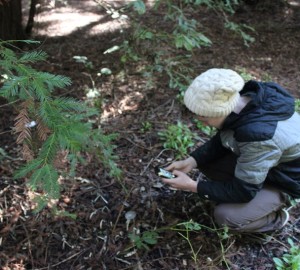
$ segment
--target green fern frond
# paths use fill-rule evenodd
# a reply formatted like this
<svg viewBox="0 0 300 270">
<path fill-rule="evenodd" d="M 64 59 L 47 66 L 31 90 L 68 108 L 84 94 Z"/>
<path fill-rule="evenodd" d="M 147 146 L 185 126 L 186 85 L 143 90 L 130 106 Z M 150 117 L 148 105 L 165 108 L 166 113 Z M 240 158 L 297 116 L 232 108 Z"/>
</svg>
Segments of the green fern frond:
<svg viewBox="0 0 300 270">
<path fill-rule="evenodd" d="M 58 174 L 54 167 L 52 165 L 48 164 L 45 166 L 44 167 L 44 180 L 42 184 L 42 188 L 48 193 L 51 198 L 59 198 L 60 192 L 60 187 L 58 181 Z"/>
<path fill-rule="evenodd" d="M 94 151 L 97 155 L 98 157 L 104 165 L 109 171 L 109 175 L 112 177 L 115 177 L 119 179 L 121 176 L 121 171 L 118 167 L 116 163 L 117 158 L 119 157 L 114 154 L 114 148 L 115 150 L 116 146 L 112 144 L 112 141 L 118 137 L 118 134 L 112 134 L 106 135 L 100 130 L 94 130 L 92 133 L 91 140 L 87 146 L 91 148 L 90 151 Z"/>
<path fill-rule="evenodd" d="M 75 153 L 83 150 L 86 149 L 86 144 L 87 144 L 89 140 L 89 135 L 84 131 L 89 130 L 89 129 L 86 124 L 82 123 L 71 122 L 70 125 L 66 124 L 67 125 L 62 125 L 59 131 L 58 136 L 58 140 L 61 148 L 65 150 L 69 150 L 71 153 Z"/>
<path fill-rule="evenodd" d="M 55 99 L 47 100 L 41 103 L 38 112 L 44 123 L 46 123 L 50 129 L 55 129 L 57 130 L 63 128 L 66 124 L 69 128 L 73 129 L 73 125 L 80 124 L 81 120 L 85 120 L 92 116 L 99 114 L 97 110 L 89 108 L 84 104 L 80 102 L 73 101 L 73 99 L 65 98 L 57 98 Z M 88 122 L 89 127 L 86 126 L 81 132 L 86 133 L 89 129 L 91 125 Z M 73 113 L 75 112 L 81 112 L 79 113 Z"/>
<path fill-rule="evenodd" d="M 85 111 L 81 111 L 81 113 L 74 114 L 70 115 L 70 117 L 72 120 L 72 121 L 76 122 L 85 121 L 85 120 L 95 116 L 99 115 L 99 113 L 98 109 L 94 108 L 87 108 L 89 109 Z"/>
<path fill-rule="evenodd" d="M 32 96 L 36 98 L 36 99 L 40 101 L 44 101 L 49 98 L 49 95 L 50 93 L 45 84 L 43 79 L 38 76 L 33 75 L 35 76 L 30 78 L 30 86 L 29 90 L 30 90 Z"/>
<path fill-rule="evenodd" d="M 39 195 L 41 196 L 37 196 L 33 198 L 33 200 L 36 204 L 36 208 L 33 211 L 33 213 L 37 213 L 39 212 L 46 207 L 49 201 L 49 197 L 46 195 Z"/>
<path fill-rule="evenodd" d="M 36 72 L 36 70 L 30 67 L 23 64 L 19 64 L 14 62 L 12 62 L 13 67 L 11 68 L 16 71 L 17 75 L 21 76 L 34 77 Z"/>
<path fill-rule="evenodd" d="M 70 165 L 69 175 L 72 177 L 74 177 L 76 174 L 76 169 L 78 162 L 78 156 L 79 155 L 75 154 L 72 153 L 68 155 L 68 158 Z"/>
<path fill-rule="evenodd" d="M 9 79 L 11 80 L 6 80 L 3 85 L 0 89 L 0 95 L 5 98 L 9 99 L 9 98 L 19 95 L 20 85 L 28 85 L 28 78 L 25 76 L 13 76 Z"/>
<path fill-rule="evenodd" d="M 24 65 L 13 51 L 6 48 L 0 46 L 0 67 L 4 70 L 9 74 L 11 75 L 14 73 L 11 71 L 16 71 L 15 75 L 24 76 L 28 76 L 29 74 L 33 74 L 37 71 L 31 67 L 27 65 Z"/>
<path fill-rule="evenodd" d="M 70 98 L 62 97 L 60 98 L 56 98 L 52 103 L 54 106 L 64 111 L 75 111 L 79 112 L 88 111 L 89 109 L 84 103 L 74 100 L 76 99 Z"/>
<path fill-rule="evenodd" d="M 45 52 L 41 51 L 32 51 L 34 52 L 29 52 L 22 55 L 18 61 L 20 63 L 26 64 L 30 63 L 34 63 L 39 61 L 43 61 L 47 58 L 47 54 Z"/>
<path fill-rule="evenodd" d="M 35 170 L 39 167 L 40 167 L 43 161 L 39 159 L 34 159 L 18 170 L 14 173 L 14 178 L 16 179 L 24 177 L 31 172 Z"/>
<path fill-rule="evenodd" d="M 15 52 L 2 46 L 0 46 L 0 55 L 2 58 L 7 60 L 14 59 L 16 60 L 17 58 L 16 59 L 16 54 L 14 53 Z"/>
<path fill-rule="evenodd" d="M 44 176 L 44 167 L 41 167 L 34 171 L 30 178 L 30 182 L 28 183 L 31 189 L 35 191 L 36 191 L 36 189 L 41 185 L 39 185 Z"/>
<path fill-rule="evenodd" d="M 36 72 L 35 75 L 45 82 L 45 83 L 49 89 L 50 93 L 54 88 L 63 88 L 67 86 L 70 86 L 72 82 L 71 83 L 71 79 L 65 76 L 58 75 L 54 75 L 46 72 Z"/>
<path fill-rule="evenodd" d="M 38 188 L 40 188 L 49 195 L 50 198 L 59 198 L 59 194 L 60 190 L 58 180 L 58 174 L 54 167 L 49 164 L 47 164 L 35 171 L 32 175 L 28 184 L 34 191 Z"/>
<path fill-rule="evenodd" d="M 17 43 L 22 42 L 28 44 L 38 44 L 42 43 L 40 41 L 30 40 L 0 40 L 0 46 L 2 46 L 7 45 L 12 46 L 13 43 Z"/>
<path fill-rule="evenodd" d="M 82 150 L 82 146 L 78 140 L 75 140 L 69 137 L 69 136 L 67 137 L 63 136 L 59 136 L 59 144 L 61 149 L 67 150 L 74 154 Z"/>
<path fill-rule="evenodd" d="M 0 47 L 0 70 L 3 70 L 4 75 L 5 73 L 9 75 L 13 75 L 12 70 L 14 70 L 14 65 L 13 63 L 18 60 L 17 59 L 15 56 L 14 52 L 2 47 Z"/>
<path fill-rule="evenodd" d="M 54 133 L 53 132 L 43 144 L 41 150 L 40 149 L 39 159 L 43 160 L 43 163 L 46 164 L 46 163 L 49 164 L 53 162 L 55 158 L 59 147 L 57 135 Z"/>
<path fill-rule="evenodd" d="M 40 108 L 38 109 L 38 113 L 40 116 L 43 122 L 47 124 L 47 125 L 51 130 L 56 129 L 57 126 L 61 125 L 61 120 L 63 116 L 60 112 L 61 111 L 56 110 L 55 107 L 52 106 L 51 102 L 47 100 L 48 101 L 45 101 L 40 104 Z"/>
</svg>

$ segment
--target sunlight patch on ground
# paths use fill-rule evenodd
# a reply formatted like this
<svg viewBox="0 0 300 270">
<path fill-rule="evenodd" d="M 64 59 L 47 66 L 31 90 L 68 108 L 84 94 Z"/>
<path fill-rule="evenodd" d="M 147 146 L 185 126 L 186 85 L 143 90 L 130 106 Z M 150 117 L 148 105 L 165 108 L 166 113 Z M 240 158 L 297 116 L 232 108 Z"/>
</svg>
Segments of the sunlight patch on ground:
<svg viewBox="0 0 300 270">
<path fill-rule="evenodd" d="M 294 1 L 289 1 L 289 4 L 293 6 L 300 6 L 300 1 L 298 0 L 299 1 L 296 0 Z"/>
<path fill-rule="evenodd" d="M 143 93 L 136 91 L 134 91 L 124 96 L 118 103 L 113 106 L 108 107 L 103 111 L 101 116 L 102 120 L 119 115 L 125 113 L 129 111 L 134 111 L 139 109 L 140 103 L 144 97 Z"/>
<path fill-rule="evenodd" d="M 49 37 L 62 36 L 69 35 L 79 30 L 86 28 L 85 34 L 90 34 L 103 33 L 108 32 L 115 31 L 121 28 L 122 23 L 117 20 L 113 20 L 107 13 L 106 15 L 103 11 L 103 15 L 98 14 L 87 11 L 79 10 L 70 6 L 66 6 L 68 7 L 54 8 L 51 10 L 44 11 L 36 16 L 36 20 L 37 26 L 35 30 L 39 35 L 45 35 Z"/>
</svg>

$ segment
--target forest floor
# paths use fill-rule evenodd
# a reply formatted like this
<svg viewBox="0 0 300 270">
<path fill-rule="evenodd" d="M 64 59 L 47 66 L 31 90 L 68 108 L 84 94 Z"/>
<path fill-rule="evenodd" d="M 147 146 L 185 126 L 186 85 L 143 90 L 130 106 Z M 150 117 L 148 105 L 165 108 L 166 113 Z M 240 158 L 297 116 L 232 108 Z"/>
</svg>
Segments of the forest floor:
<svg viewBox="0 0 300 270">
<path fill-rule="evenodd" d="M 71 77 L 73 85 L 57 94 L 86 100 L 86 93 L 95 87 L 101 94 L 101 127 L 107 133 L 118 133 L 116 153 L 119 157 L 118 165 L 124 174 L 120 182 L 111 178 L 101 165 L 87 155 L 86 164 L 78 167 L 76 179 L 65 179 L 62 183 L 62 197 L 57 203 L 58 209 L 77 215 L 75 219 L 61 215 L 52 215 L 50 206 L 37 214 L 33 214 L 31 197 L 24 180 L 12 180 L 13 171 L 20 165 L 19 150 L 10 131 L 13 124 L 14 113 L 9 106 L 1 106 L 1 147 L 8 153 L 0 162 L 1 179 L 0 184 L 0 268 L 4 270 L 13 269 L 100 269 L 117 270 L 134 269 L 140 270 L 161 269 L 202 269 L 265 270 L 276 269 L 272 258 L 281 256 L 289 250 L 288 237 L 299 245 L 300 233 L 300 208 L 296 206 L 290 210 L 291 217 L 287 226 L 280 231 L 265 235 L 245 234 L 235 235 L 216 228 L 211 215 L 214 204 L 199 200 L 198 195 L 168 189 L 154 173 L 154 166 L 166 164 L 174 159 L 174 151 L 164 149 L 157 133 L 180 120 L 196 131 L 190 114 L 177 99 L 178 90 L 170 89 L 167 77 L 158 73 L 154 86 L 149 88 L 147 79 L 136 69 L 140 63 L 121 64 L 119 53 L 103 54 L 106 50 L 121 43 L 126 35 L 124 22 L 112 19 L 107 12 L 93 1 L 55 1 L 59 5 L 43 7 L 37 15 L 33 38 L 41 41 L 40 49 L 49 55 L 47 62 L 37 65 L 40 70 Z M 227 67 L 241 71 L 245 70 L 257 79 L 276 81 L 300 98 L 300 1 L 291 1 L 291 5 L 278 8 L 260 5 L 247 7 L 237 13 L 237 20 L 255 27 L 256 41 L 247 48 L 239 38 L 230 34 L 217 24 L 217 15 L 199 15 L 204 24 L 213 26 L 207 34 L 214 43 L 211 47 L 201 48 L 191 55 L 192 77 L 212 67 Z M 186 231 L 179 232 L 175 229 L 185 229 L 180 224 L 192 220 L 201 226 L 201 230 L 190 232 L 186 240 Z M 128 236 L 135 232 L 145 246 L 140 248 L 131 241 Z M 126 224 L 125 213 L 132 210 L 137 214 L 133 222 Z M 162 23 L 163 11 L 158 11 L 149 18 Z M 76 62 L 73 56 L 85 56 L 88 60 L 86 64 Z M 98 76 L 101 68 L 109 68 L 113 74 Z M 147 243 L 157 236 L 153 232 L 159 236 L 156 243 Z M 115 4 L 122 5 L 122 1 L 110 1 Z M 262 243 L 261 239 L 268 239 L 268 243 Z M 203 139 L 208 138 L 198 130 Z"/>
</svg>

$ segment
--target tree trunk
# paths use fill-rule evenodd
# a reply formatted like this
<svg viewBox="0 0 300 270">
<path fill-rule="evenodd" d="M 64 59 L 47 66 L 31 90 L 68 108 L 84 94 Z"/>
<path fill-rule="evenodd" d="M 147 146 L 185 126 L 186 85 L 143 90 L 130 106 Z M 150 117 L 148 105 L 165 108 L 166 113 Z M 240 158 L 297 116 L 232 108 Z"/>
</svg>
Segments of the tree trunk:
<svg viewBox="0 0 300 270">
<path fill-rule="evenodd" d="M 20 40 L 25 39 L 25 36 L 22 24 L 22 9 L 21 0 L 0 0 L 0 39 L 5 40 Z"/>
<path fill-rule="evenodd" d="M 29 17 L 25 31 L 28 36 L 31 34 L 34 23 L 34 19 L 36 12 L 36 7 L 39 1 L 40 0 L 31 0 L 30 8 Z"/>
</svg>

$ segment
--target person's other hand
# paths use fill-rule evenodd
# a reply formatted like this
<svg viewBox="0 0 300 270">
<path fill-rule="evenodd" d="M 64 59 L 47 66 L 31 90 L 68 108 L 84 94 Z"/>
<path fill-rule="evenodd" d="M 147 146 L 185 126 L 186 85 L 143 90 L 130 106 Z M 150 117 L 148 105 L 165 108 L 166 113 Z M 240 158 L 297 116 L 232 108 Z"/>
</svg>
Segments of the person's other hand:
<svg viewBox="0 0 300 270">
<path fill-rule="evenodd" d="M 163 178 L 162 179 L 163 182 L 169 185 L 173 188 L 182 190 L 187 191 L 193 192 L 197 192 L 197 182 L 193 180 L 186 174 L 180 171 L 176 170 L 175 169 L 172 173 L 177 177 L 171 179 Z"/>
<path fill-rule="evenodd" d="M 190 157 L 184 160 L 174 162 L 165 168 L 166 170 L 171 171 L 177 170 L 186 173 L 188 173 L 193 169 L 197 167 L 197 164 L 194 158 L 192 157 Z"/>
</svg>

